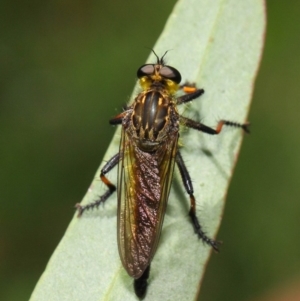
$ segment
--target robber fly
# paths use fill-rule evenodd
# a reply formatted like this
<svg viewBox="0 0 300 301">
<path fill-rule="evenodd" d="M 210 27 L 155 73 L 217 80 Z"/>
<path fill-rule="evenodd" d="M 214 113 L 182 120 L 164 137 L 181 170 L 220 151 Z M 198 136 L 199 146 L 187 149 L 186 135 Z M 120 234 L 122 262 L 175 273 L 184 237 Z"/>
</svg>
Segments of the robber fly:
<svg viewBox="0 0 300 301">
<path fill-rule="evenodd" d="M 129 275 L 134 278 L 134 289 L 137 296 L 143 298 L 146 292 L 151 262 L 157 249 L 171 185 L 175 162 L 179 170 L 186 191 L 190 198 L 190 208 L 189 215 L 195 231 L 200 238 L 218 252 L 218 243 L 204 234 L 196 214 L 196 203 L 191 179 L 178 147 L 179 131 L 180 124 L 193 129 L 212 135 L 220 134 L 223 126 L 231 126 L 240 128 L 248 133 L 248 123 L 242 124 L 225 120 L 220 121 L 215 129 L 193 120 L 179 115 L 177 106 L 192 101 L 204 93 L 203 89 L 180 86 L 181 76 L 178 70 L 165 64 L 164 59 L 167 52 L 160 59 L 153 50 L 157 59 L 156 63 L 143 65 L 138 69 L 137 74 L 142 91 L 124 111 L 110 120 L 110 124 L 117 125 L 122 125 L 122 131 L 119 152 L 108 161 L 101 170 L 100 178 L 109 189 L 96 201 L 83 207 L 77 203 L 78 217 L 86 210 L 96 207 L 105 202 L 112 193 L 116 190 L 116 186 L 109 181 L 105 175 L 118 164 L 118 220 L 117 230 L 119 254 L 123 265 Z M 175 93 L 181 88 L 188 93 L 175 99 Z"/>
</svg>

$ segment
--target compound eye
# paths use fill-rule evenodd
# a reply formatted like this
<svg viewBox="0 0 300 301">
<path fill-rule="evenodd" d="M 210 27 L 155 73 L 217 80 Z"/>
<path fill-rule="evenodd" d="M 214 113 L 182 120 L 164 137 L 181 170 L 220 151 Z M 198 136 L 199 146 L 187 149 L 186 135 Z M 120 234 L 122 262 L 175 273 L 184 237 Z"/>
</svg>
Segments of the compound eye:
<svg viewBox="0 0 300 301">
<path fill-rule="evenodd" d="M 179 71 L 172 67 L 168 66 L 163 66 L 159 71 L 161 76 L 163 77 L 171 80 L 178 84 L 180 83 L 181 79 L 181 73 L 180 75 Z"/>
<path fill-rule="evenodd" d="M 137 73 L 137 77 L 140 78 L 144 76 L 146 76 L 153 75 L 155 70 L 154 67 L 154 65 L 150 64 L 146 64 L 144 65 L 138 69 Z"/>
</svg>

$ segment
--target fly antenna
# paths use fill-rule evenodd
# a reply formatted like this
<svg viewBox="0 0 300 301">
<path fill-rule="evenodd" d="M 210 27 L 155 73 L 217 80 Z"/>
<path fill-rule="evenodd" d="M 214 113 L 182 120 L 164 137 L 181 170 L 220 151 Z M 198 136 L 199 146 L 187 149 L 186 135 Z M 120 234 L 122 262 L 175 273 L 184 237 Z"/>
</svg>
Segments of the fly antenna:
<svg viewBox="0 0 300 301">
<path fill-rule="evenodd" d="M 161 65 L 164 65 L 164 58 L 168 52 L 170 50 L 167 50 L 164 54 L 159 61 Z"/>
<path fill-rule="evenodd" d="M 153 49 L 150 50 L 153 52 L 157 59 L 157 64 L 161 64 L 161 58 L 160 60 L 158 56 Z"/>
</svg>

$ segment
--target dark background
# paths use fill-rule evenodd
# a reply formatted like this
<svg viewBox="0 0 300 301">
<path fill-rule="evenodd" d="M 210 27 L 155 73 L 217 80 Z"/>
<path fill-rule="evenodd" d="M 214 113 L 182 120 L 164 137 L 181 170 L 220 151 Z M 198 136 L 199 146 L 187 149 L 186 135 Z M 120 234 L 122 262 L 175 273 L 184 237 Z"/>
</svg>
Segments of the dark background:
<svg viewBox="0 0 300 301">
<path fill-rule="evenodd" d="M 74 213 L 73 207 L 85 194 L 114 132 L 114 128 L 108 125 L 108 119 L 117 113 L 126 102 L 133 88 L 136 70 L 145 60 L 159 35 L 175 1 L 79 1 L 14 1 L 2 0 L 0 6 L 0 130 L 0 158 L 1 162 L 0 177 L 0 300 L 27 300 Z M 224 241 L 221 253 L 211 257 L 199 300 L 213 301 L 224 300 L 251 300 L 275 287 L 285 286 L 300 278 L 300 241 L 299 237 L 300 217 L 299 187 L 300 181 L 299 136 L 300 14 L 300 2 L 296 0 L 284 1 L 268 1 L 268 24 L 265 50 L 255 89 L 253 104 L 249 118 L 252 123 L 252 134 L 246 137 L 229 192 L 224 218 L 218 237 Z"/>
</svg>

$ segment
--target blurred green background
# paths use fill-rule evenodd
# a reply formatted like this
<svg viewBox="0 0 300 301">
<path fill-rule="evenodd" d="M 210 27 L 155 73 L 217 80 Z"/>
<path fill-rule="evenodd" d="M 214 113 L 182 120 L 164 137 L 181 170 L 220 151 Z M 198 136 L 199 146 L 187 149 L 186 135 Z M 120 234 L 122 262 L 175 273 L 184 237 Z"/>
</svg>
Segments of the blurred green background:
<svg viewBox="0 0 300 301">
<path fill-rule="evenodd" d="M 174 4 L 172 0 L 158 1 L 93 1 L 13 1 L 2 0 L 0 6 L 0 72 L 1 76 L 0 85 L 0 161 L 1 204 L 0 215 L 0 300 L 27 300 L 74 213 L 73 207 L 85 194 L 114 132 L 108 121 L 126 103 L 134 85 L 136 70 L 145 60 L 159 35 Z M 213 255 L 208 267 L 199 300 L 213 301 L 234 300 L 251 300 L 275 287 L 279 287 L 300 278 L 300 204 L 299 200 L 300 176 L 300 147 L 298 130 L 300 107 L 299 95 L 300 89 L 300 1 L 270 1 L 268 3 L 268 24 L 265 50 L 255 89 L 253 104 L 249 118 L 252 123 L 252 134 L 245 139 L 241 154 L 229 192 L 224 218 L 218 237 L 225 242 L 219 255 Z"/>
</svg>

